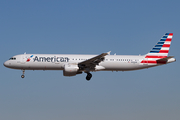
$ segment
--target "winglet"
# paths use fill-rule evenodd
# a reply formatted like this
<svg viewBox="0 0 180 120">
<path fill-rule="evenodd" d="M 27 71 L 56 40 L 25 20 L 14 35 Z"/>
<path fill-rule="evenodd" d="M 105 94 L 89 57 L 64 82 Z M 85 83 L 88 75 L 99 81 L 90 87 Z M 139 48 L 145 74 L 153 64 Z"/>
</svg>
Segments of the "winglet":
<svg viewBox="0 0 180 120">
<path fill-rule="evenodd" d="M 110 52 L 112 51 L 107 52 L 108 55 L 110 55 Z"/>
</svg>

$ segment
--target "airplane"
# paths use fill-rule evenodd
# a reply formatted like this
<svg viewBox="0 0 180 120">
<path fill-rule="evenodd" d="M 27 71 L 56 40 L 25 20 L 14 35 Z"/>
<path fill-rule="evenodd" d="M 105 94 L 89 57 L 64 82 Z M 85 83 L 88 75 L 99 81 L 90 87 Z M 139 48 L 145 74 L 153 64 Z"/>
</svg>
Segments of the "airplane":
<svg viewBox="0 0 180 120">
<path fill-rule="evenodd" d="M 82 74 L 83 72 L 87 74 L 86 79 L 88 81 L 91 79 L 92 75 L 90 72 L 101 71 L 127 71 L 143 69 L 157 66 L 167 64 L 173 62 L 177 61 L 176 60 L 173 56 L 168 56 L 170 46 L 173 35 L 173 33 L 166 33 L 158 42 L 152 49 L 150 52 L 144 55 L 110 55 L 110 51 L 106 53 L 103 53 L 99 55 L 86 55 L 64 54 L 29 54 L 23 53 L 25 54 L 16 55 L 12 57 L 4 63 L 4 66 L 8 68 L 14 69 L 18 69 L 22 70 L 22 73 L 21 78 L 22 78 L 26 77 L 24 76 L 25 70 L 63 70 L 63 75 L 66 76 L 74 76 L 78 74 Z"/>
</svg>

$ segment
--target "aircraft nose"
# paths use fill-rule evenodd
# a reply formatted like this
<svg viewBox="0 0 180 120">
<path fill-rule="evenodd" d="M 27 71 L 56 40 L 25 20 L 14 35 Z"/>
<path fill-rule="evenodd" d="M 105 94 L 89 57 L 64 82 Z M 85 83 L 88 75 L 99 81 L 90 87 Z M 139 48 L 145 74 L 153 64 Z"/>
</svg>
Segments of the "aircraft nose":
<svg viewBox="0 0 180 120">
<path fill-rule="evenodd" d="M 2 64 L 6 67 L 8 67 L 10 63 L 7 61 Z"/>
</svg>

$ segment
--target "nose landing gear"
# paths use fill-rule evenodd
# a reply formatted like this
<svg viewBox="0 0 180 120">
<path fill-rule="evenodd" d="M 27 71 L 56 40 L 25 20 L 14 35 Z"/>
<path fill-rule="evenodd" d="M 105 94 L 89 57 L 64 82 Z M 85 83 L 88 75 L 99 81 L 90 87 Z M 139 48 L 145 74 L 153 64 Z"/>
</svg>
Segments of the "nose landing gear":
<svg viewBox="0 0 180 120">
<path fill-rule="evenodd" d="M 25 70 L 23 70 L 23 75 L 22 73 L 21 78 L 24 78 L 25 77 L 24 72 L 25 74 Z"/>
<path fill-rule="evenodd" d="M 89 81 L 91 79 L 92 75 L 91 73 L 87 73 L 86 80 Z"/>
</svg>

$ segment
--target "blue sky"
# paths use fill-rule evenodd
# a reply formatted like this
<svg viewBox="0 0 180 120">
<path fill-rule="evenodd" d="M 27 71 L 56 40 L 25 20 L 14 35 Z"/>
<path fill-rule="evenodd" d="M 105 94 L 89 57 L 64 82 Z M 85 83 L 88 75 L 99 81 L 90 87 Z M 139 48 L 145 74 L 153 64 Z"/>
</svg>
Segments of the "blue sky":
<svg viewBox="0 0 180 120">
<path fill-rule="evenodd" d="M 87 1 L 79 0 L 75 1 L 71 0 L 61 1 L 56 0 L 52 1 L 45 0 L 41 1 L 29 0 L 22 0 L 12 1 L 0 1 L 0 43 L 1 65 L 0 70 L 1 74 L 0 79 L 0 120 L 7 120 L 11 119 L 16 120 L 47 120 L 51 119 L 56 120 L 67 120 L 71 119 L 76 120 L 107 120 L 112 119 L 117 120 L 121 119 L 126 120 L 145 120 L 160 119 L 167 120 L 171 119 L 175 120 L 179 120 L 180 116 L 180 92 L 179 55 L 180 48 L 178 47 L 180 35 L 180 27 L 179 23 L 180 19 L 179 13 L 180 9 L 178 0 L 154 0 L 150 1 L 136 0 L 137 1 L 130 0 L 126 1 L 114 0 L 96 0 Z M 111 54 L 126 55 L 131 55 L 146 54 L 166 32 L 170 32 L 174 33 L 169 55 L 174 55 L 177 60 L 176 62 L 166 65 L 148 69 L 135 71 L 123 72 L 94 72 L 91 81 L 87 82 L 85 79 L 86 74 L 78 75 L 74 77 L 64 77 L 62 71 L 25 71 L 25 79 L 20 78 L 22 72 L 19 70 L 14 70 L 3 67 L 3 63 L 12 56 L 26 52 L 32 54 L 38 53 L 45 54 L 99 54 L 112 50 Z"/>
</svg>

